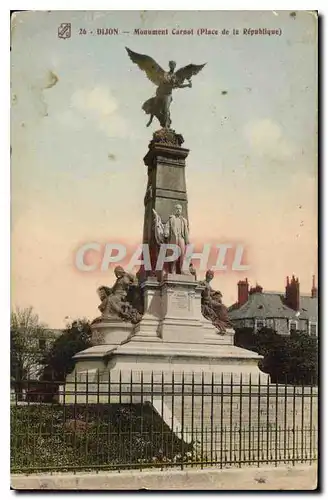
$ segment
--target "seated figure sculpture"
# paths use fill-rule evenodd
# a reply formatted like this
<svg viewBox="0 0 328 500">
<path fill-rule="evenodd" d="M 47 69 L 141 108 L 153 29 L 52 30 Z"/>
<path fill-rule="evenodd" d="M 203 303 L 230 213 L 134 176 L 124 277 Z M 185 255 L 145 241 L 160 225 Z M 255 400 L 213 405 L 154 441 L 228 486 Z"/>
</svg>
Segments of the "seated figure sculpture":
<svg viewBox="0 0 328 500">
<path fill-rule="evenodd" d="M 117 279 L 113 287 L 101 286 L 97 290 L 101 303 L 98 308 L 102 314 L 92 322 L 94 323 L 102 321 L 106 318 L 118 318 L 124 321 L 129 321 L 133 323 L 137 323 L 141 320 L 142 314 L 142 300 L 137 280 L 135 276 L 125 271 L 121 266 L 117 266 L 114 270 L 115 275 Z"/>
<path fill-rule="evenodd" d="M 222 302 L 222 295 L 220 291 L 213 290 L 210 283 L 214 276 L 214 272 L 211 270 L 207 270 L 205 280 L 201 284 L 205 287 L 202 293 L 202 313 L 205 318 L 211 321 L 214 326 L 218 329 L 221 334 L 225 333 L 226 329 L 233 327 L 229 319 L 227 309 Z"/>
</svg>

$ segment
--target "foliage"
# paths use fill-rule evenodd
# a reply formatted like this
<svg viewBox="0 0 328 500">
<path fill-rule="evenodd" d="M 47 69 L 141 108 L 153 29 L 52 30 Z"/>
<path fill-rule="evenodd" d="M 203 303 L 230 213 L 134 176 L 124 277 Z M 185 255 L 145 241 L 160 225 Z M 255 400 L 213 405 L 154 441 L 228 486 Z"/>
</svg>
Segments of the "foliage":
<svg viewBox="0 0 328 500">
<path fill-rule="evenodd" d="M 91 340 L 91 330 L 89 321 L 83 318 L 74 321 L 66 326 L 61 336 L 56 339 L 50 350 L 45 356 L 42 361 L 45 367 L 42 374 L 41 379 L 47 381 L 51 380 L 60 382 L 64 382 L 67 374 L 68 374 L 73 370 L 75 363 L 73 356 L 79 352 L 86 349 L 92 345 Z"/>
<path fill-rule="evenodd" d="M 47 337 L 47 330 L 46 326 L 40 322 L 38 315 L 34 313 L 32 307 L 21 309 L 17 307 L 11 314 L 11 323 L 10 327 L 11 343 L 11 379 L 18 383 L 22 380 L 37 374 L 43 355 L 42 351 L 39 345 L 39 341 L 45 341 Z"/>
<path fill-rule="evenodd" d="M 289 336 L 278 335 L 273 329 L 264 328 L 256 333 L 251 328 L 241 328 L 236 330 L 235 342 L 238 346 L 253 350 L 265 357 L 260 363 L 261 370 L 270 374 L 272 382 L 298 384 L 317 384 L 318 380 L 318 345 L 317 338 L 309 336 L 306 332 L 296 331 Z"/>
<path fill-rule="evenodd" d="M 289 337 L 285 337 L 273 343 L 272 348 L 266 352 L 263 362 L 263 369 L 268 373 L 272 374 L 273 381 L 286 382 L 292 384 L 318 384 L 318 343 L 316 338 L 310 336 L 306 333 L 302 332 L 296 332 Z"/>
<path fill-rule="evenodd" d="M 192 446 L 179 439 L 162 420 L 149 404 L 125 405 L 119 404 L 101 405 L 70 405 L 66 406 L 42 405 L 11 406 L 11 468 L 17 472 L 32 468 L 36 471 L 41 471 L 49 467 L 55 470 L 68 470 L 74 466 L 85 470 L 98 465 L 114 468 L 118 464 L 135 464 L 139 467 L 159 464 L 167 462 L 189 461 L 193 455 Z"/>
<path fill-rule="evenodd" d="M 256 339 L 253 328 L 245 327 L 243 328 L 236 328 L 234 338 L 234 344 L 239 347 L 246 348 L 244 349 L 252 350 L 257 352 Z"/>
</svg>

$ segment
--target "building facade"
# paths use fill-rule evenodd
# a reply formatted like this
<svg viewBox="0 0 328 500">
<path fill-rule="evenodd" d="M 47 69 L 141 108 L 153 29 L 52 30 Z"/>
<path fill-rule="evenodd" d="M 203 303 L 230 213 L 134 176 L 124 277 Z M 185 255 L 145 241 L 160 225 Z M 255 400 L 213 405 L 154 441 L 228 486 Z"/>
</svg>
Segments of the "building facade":
<svg viewBox="0 0 328 500">
<path fill-rule="evenodd" d="M 314 276 L 310 295 L 300 294 L 300 284 L 298 279 L 293 276 L 291 279 L 287 276 L 285 293 L 275 292 L 264 292 L 262 287 L 257 285 L 251 289 L 247 279 L 238 282 L 238 301 L 229 308 L 229 317 L 232 322 L 235 329 L 246 327 L 251 328 L 256 332 L 265 327 L 274 329 L 278 334 L 285 335 L 289 335 L 294 331 L 298 330 L 306 332 L 312 336 L 318 336 L 318 294 Z"/>
</svg>

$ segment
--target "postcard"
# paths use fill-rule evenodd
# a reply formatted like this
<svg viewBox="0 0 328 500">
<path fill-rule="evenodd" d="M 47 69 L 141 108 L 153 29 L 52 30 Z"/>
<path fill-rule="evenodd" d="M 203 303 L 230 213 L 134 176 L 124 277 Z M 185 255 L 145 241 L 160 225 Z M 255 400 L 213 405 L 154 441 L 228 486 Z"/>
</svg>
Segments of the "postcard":
<svg viewBox="0 0 328 500">
<path fill-rule="evenodd" d="M 11 16 L 11 480 L 13 489 L 109 489 L 314 490 L 317 484 L 318 316 L 318 13 L 313 11 L 18 11 Z"/>
</svg>

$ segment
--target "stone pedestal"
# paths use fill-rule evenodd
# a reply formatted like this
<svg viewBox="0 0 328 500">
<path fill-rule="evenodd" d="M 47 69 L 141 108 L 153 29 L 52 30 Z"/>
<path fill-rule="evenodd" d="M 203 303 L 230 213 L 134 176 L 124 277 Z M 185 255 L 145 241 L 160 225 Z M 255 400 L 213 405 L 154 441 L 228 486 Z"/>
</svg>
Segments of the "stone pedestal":
<svg viewBox="0 0 328 500">
<path fill-rule="evenodd" d="M 84 401 L 86 388 L 97 394 L 97 384 L 101 383 L 101 391 L 105 402 L 108 379 L 130 384 L 132 375 L 135 381 L 142 375 L 144 382 L 152 380 L 156 384 L 160 384 L 162 380 L 171 380 L 172 372 L 176 376 L 195 374 L 196 379 L 202 376 L 211 377 L 212 373 L 224 377 L 229 383 L 232 375 L 238 379 L 241 373 L 245 382 L 250 375 L 253 379 L 259 376 L 266 380 L 268 376 L 259 370 L 258 363 L 262 357 L 251 351 L 239 348 L 233 345 L 234 330 L 230 329 L 223 335 L 218 333 L 214 326 L 201 315 L 201 296 L 202 288 L 193 276 L 176 275 L 168 274 L 160 282 L 150 277 L 142 285 L 144 291 L 145 311 L 141 322 L 134 326 L 122 322 L 120 329 L 114 321 L 110 324 L 106 322 L 92 325 L 95 333 L 103 332 L 101 343 L 77 354 L 75 370 L 67 377 L 65 401 L 69 402 L 77 390 L 79 394 L 79 401 Z M 139 395 L 133 395 L 133 401 L 137 402 Z M 99 399 L 96 394 L 94 398 Z"/>
<path fill-rule="evenodd" d="M 100 321 L 95 322 L 91 325 L 92 333 L 92 340 L 94 344 L 101 345 L 119 345 L 130 337 L 133 329 L 133 325 L 128 322 L 124 322 L 118 318 L 114 318 L 108 317 L 109 318 L 104 318 Z"/>
<path fill-rule="evenodd" d="M 203 288 L 196 282 L 194 276 L 188 275 L 167 274 L 163 279 L 161 285 L 162 315 L 159 327 L 159 336 L 165 342 L 177 343 L 176 342 L 205 343 L 205 330 L 203 327 L 203 317 L 201 313 L 201 293 Z"/>
<path fill-rule="evenodd" d="M 141 321 L 134 327 L 130 340 L 136 342 L 140 342 L 141 340 L 160 339 L 165 343 L 205 343 L 207 337 L 217 339 L 217 333 L 215 327 L 201 315 L 201 295 L 203 288 L 195 279 L 193 275 L 166 274 L 160 284 L 155 277 L 149 277 L 141 286 L 144 292 L 145 312 Z"/>
</svg>

